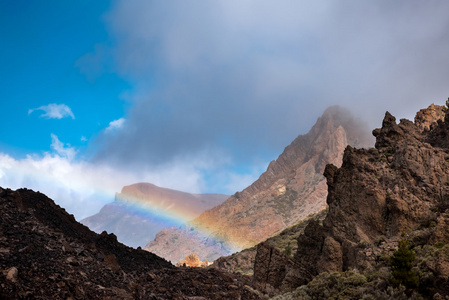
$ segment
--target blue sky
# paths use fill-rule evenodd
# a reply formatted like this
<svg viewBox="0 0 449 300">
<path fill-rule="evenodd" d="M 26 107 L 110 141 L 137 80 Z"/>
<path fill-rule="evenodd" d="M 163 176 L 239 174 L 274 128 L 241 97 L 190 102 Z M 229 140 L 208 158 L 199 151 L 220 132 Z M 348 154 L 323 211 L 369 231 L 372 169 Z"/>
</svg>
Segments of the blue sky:
<svg viewBox="0 0 449 300">
<path fill-rule="evenodd" d="M 2 137 L 1 146 L 20 158 L 32 152 L 49 151 L 51 140 L 49 132 L 56 134 L 74 146 L 83 147 L 86 143 L 81 137 L 89 139 L 110 122 L 123 116 L 127 105 L 120 95 L 130 87 L 125 80 L 112 73 L 105 74 L 94 83 L 88 81 L 76 66 L 76 62 L 84 55 L 92 50 L 95 43 L 108 42 L 108 34 L 105 28 L 102 16 L 111 4 L 107 1 L 78 1 L 71 3 L 60 1 L 27 1 L 26 4 L 15 1 L 2 1 L 0 12 L 0 32 L 3 46 L 0 51 L 0 79 L 2 83 L 2 100 L 0 104 L 0 110 L 6 112 L 1 121 Z M 62 103 L 69 106 L 75 115 L 75 121 L 68 117 L 59 120 L 40 118 L 41 113 L 28 114 L 29 109 L 40 107 L 50 103 Z"/>
<path fill-rule="evenodd" d="M 334 1 L 171 1 L 116 0 L 112 1 L 0 1 L 0 73 L 1 91 L 0 112 L 0 186 L 13 188 L 28 187 L 46 193 L 79 219 L 95 213 L 105 202 L 110 202 L 123 185 L 146 181 L 162 186 L 193 192 L 215 192 L 232 194 L 252 183 L 297 135 L 306 133 L 328 106 L 337 104 L 349 108 L 372 128 L 379 127 L 386 109 L 398 117 L 413 118 L 415 112 L 431 103 L 443 104 L 449 95 L 449 25 L 447 1 L 383 1 L 369 2 L 352 0 Z"/>
</svg>

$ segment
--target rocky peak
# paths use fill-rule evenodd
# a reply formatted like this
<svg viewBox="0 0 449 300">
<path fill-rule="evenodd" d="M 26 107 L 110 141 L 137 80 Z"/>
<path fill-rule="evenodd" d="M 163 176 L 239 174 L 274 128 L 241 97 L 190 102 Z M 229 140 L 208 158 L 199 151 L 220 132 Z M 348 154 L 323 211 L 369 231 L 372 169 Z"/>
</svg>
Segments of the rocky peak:
<svg viewBox="0 0 449 300">
<path fill-rule="evenodd" d="M 327 109 L 308 133 L 297 137 L 283 152 L 276 161 L 271 162 L 267 169 L 258 180 L 244 190 L 233 195 L 223 203 L 203 213 L 183 228 L 175 228 L 166 230 L 147 245 L 146 249 L 172 261 L 178 261 L 189 253 L 195 252 L 203 259 L 212 261 L 219 257 L 254 245 L 277 233 L 325 207 L 327 189 L 323 172 L 326 164 L 331 163 L 337 165 L 341 164 L 344 149 L 349 144 L 356 146 L 367 146 L 369 139 L 362 122 L 354 117 L 346 109 L 336 106 Z"/>
<path fill-rule="evenodd" d="M 223 202 L 229 196 L 220 194 L 193 194 L 167 188 L 160 187 L 150 183 L 141 182 L 123 187 L 121 193 L 116 195 L 116 201 L 127 203 L 142 205 L 140 206 L 166 211 L 167 213 L 180 212 L 188 219 L 192 219 L 196 217 L 205 210 L 213 207 Z"/>
<path fill-rule="evenodd" d="M 419 110 L 415 117 L 414 123 L 422 130 L 430 130 L 430 129 L 433 124 L 438 122 L 438 120 L 444 121 L 445 117 L 445 108 L 446 107 L 437 105 L 431 104 L 428 108 Z"/>
</svg>

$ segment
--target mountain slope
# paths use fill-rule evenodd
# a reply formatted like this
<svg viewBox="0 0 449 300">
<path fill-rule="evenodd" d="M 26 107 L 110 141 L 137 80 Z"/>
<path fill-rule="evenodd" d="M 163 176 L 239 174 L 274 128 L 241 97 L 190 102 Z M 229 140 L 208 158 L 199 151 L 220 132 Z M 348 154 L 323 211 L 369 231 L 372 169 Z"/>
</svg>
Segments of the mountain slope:
<svg viewBox="0 0 449 300">
<path fill-rule="evenodd" d="M 246 189 L 233 195 L 220 205 L 206 211 L 184 227 L 165 229 L 156 235 L 156 239 L 144 248 L 172 261 L 177 261 L 193 251 L 203 260 L 213 261 L 220 256 L 229 254 L 238 250 L 250 247 L 281 231 L 285 228 L 324 208 L 327 191 L 325 180 L 323 176 L 324 167 L 329 163 L 340 165 L 344 148 L 349 144 L 363 146 L 369 144 L 368 135 L 360 121 L 355 119 L 347 110 L 339 107 L 330 107 L 318 120 L 311 130 L 305 135 L 300 135 L 286 148 L 276 161 L 271 162 L 266 172 L 261 175 L 259 179 Z"/>
<path fill-rule="evenodd" d="M 80 221 L 92 230 L 98 233 L 105 231 L 114 233 L 120 242 L 133 247 L 144 246 L 150 240 L 154 239 L 156 233 L 163 229 L 163 228 L 181 224 L 188 220 L 192 220 L 204 211 L 217 205 L 226 200 L 227 195 L 213 194 L 193 194 L 160 187 L 149 183 L 139 183 L 123 187 L 121 193 L 116 194 L 115 202 L 105 205 L 98 213 Z"/>
<path fill-rule="evenodd" d="M 260 298 L 251 289 L 250 278 L 232 274 L 228 274 L 215 270 L 176 268 L 166 261 L 149 252 L 130 248 L 118 242 L 113 234 L 96 234 L 78 222 L 43 194 L 24 189 L 14 191 L 0 188 L 0 299 L 230 299 L 256 299 Z"/>
<path fill-rule="evenodd" d="M 359 278 L 360 291 L 366 290 L 369 285 L 378 284 L 377 298 L 396 298 L 387 289 L 391 282 L 388 259 L 398 247 L 398 240 L 407 239 L 417 256 L 413 266 L 419 281 L 419 292 L 430 297 L 436 293 L 449 296 L 449 156 L 449 112 L 445 107 L 431 105 L 428 109 L 420 111 L 413 122 L 403 119 L 397 124 L 395 118 L 387 112 L 380 129 L 372 131 L 376 139 L 375 149 L 358 149 L 348 146 L 345 150 L 342 167 L 328 165 L 325 170 L 329 192 L 327 199 L 329 212 L 321 225 L 314 221 L 310 222 L 298 239 L 298 248 L 293 260 L 288 259 L 277 252 L 274 256 L 273 248 L 265 244 L 258 245 L 255 263 L 254 276 L 261 289 L 271 293 L 275 290 L 292 290 L 313 280 L 316 287 L 318 274 L 357 270 L 367 275 L 351 274 Z M 368 279 L 374 279 L 370 274 L 377 274 L 378 278 L 369 284 Z M 413 288 L 408 287 L 408 294 L 412 294 Z M 441 113 L 433 114 L 433 110 Z"/>
</svg>

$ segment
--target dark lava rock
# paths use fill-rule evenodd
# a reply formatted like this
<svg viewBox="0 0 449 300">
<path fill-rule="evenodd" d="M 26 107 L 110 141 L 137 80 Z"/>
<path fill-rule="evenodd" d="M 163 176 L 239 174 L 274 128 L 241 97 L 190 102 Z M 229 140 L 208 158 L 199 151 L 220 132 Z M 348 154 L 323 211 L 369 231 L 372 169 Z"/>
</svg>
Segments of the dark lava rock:
<svg viewBox="0 0 449 300">
<path fill-rule="evenodd" d="M 250 277 L 224 273 L 217 270 L 208 270 L 196 268 L 177 268 L 165 260 L 149 252 L 130 248 L 118 242 L 115 235 L 104 232 L 99 235 L 89 230 L 86 226 L 82 225 L 45 195 L 25 189 L 15 191 L 0 188 L 0 278 L 0 299 L 188 299 L 194 297 L 210 299 L 258 299 L 258 296 L 251 287 Z"/>
</svg>

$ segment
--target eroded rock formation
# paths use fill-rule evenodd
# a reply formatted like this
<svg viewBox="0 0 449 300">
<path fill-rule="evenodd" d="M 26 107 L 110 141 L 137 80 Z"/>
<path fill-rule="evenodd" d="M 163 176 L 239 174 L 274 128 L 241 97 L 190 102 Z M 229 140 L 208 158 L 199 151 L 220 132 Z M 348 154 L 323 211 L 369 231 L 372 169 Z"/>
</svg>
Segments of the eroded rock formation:
<svg viewBox="0 0 449 300">
<path fill-rule="evenodd" d="M 416 123 L 403 119 L 397 124 L 395 118 L 387 111 L 381 128 L 373 131 L 376 140 L 375 149 L 358 149 L 348 146 L 344 153 L 342 166 L 327 165 L 324 174 L 327 180 L 328 190 L 327 202 L 330 209 L 322 225 L 311 220 L 303 234 L 298 237 L 298 248 L 293 261 L 287 268 L 296 268 L 296 273 L 276 272 L 267 277 L 267 267 L 255 268 L 255 279 L 263 287 L 270 286 L 274 288 L 293 289 L 323 272 L 345 271 L 355 269 L 362 272 L 374 264 L 376 257 L 392 254 L 391 244 L 397 245 L 397 241 L 402 238 L 409 239 L 414 247 L 418 247 L 424 252 L 429 251 L 425 246 L 437 243 L 449 244 L 449 216 L 447 212 L 449 205 L 449 152 L 448 148 L 449 116 L 447 111 L 444 120 L 443 107 L 432 106 L 428 110 L 421 110 L 416 117 Z M 429 269 L 436 282 L 429 283 L 429 288 L 444 294 L 449 294 L 449 272 L 434 265 L 449 265 L 449 258 L 441 254 L 438 261 L 431 259 L 422 262 L 422 267 Z M 266 260 L 256 260 L 256 264 L 266 264 Z M 280 264 L 285 264 L 285 260 L 280 259 Z M 276 278 L 275 282 L 269 278 Z"/>
</svg>

